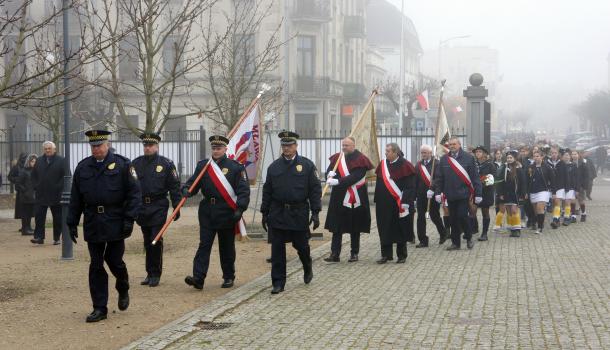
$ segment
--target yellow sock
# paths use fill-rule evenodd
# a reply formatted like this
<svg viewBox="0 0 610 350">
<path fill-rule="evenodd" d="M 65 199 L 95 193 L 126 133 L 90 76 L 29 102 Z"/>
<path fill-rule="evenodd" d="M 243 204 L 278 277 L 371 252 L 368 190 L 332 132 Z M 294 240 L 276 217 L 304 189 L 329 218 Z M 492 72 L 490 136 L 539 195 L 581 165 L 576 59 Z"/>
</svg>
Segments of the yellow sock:
<svg viewBox="0 0 610 350">
<path fill-rule="evenodd" d="M 514 215 L 513 223 L 513 226 L 517 228 L 521 228 L 521 222 L 520 211 L 516 211 L 518 212 Z"/>
<path fill-rule="evenodd" d="M 564 211 L 564 217 L 569 218 L 571 215 L 571 209 L 570 205 L 566 205 L 566 207 Z"/>
<path fill-rule="evenodd" d="M 560 206 L 556 205 L 555 207 L 554 205 L 553 213 L 553 217 L 555 218 L 559 218 L 561 213 L 561 211 Z"/>
<path fill-rule="evenodd" d="M 502 212 L 498 212 L 496 215 L 495 225 L 499 227 L 502 225 L 504 217 L 504 213 Z"/>
</svg>

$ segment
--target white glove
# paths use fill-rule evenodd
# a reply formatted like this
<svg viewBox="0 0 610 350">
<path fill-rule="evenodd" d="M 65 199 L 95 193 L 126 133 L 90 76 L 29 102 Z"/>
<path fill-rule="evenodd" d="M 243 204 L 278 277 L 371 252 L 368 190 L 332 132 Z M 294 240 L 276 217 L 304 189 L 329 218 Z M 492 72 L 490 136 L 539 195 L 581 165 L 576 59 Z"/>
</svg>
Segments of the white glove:
<svg viewBox="0 0 610 350">
<path fill-rule="evenodd" d="M 332 187 L 337 185 L 339 184 L 339 180 L 332 178 L 328 178 L 326 182 Z"/>
<path fill-rule="evenodd" d="M 482 197 L 475 197 L 475 204 L 478 204 L 482 202 Z"/>
<path fill-rule="evenodd" d="M 436 195 L 435 198 L 436 202 L 438 202 L 440 204 L 442 202 L 442 198 L 440 194 L 438 195 Z"/>
<path fill-rule="evenodd" d="M 407 213 L 409 209 L 409 205 L 407 204 L 401 204 L 401 206 L 403 210 L 403 211 L 407 211 Z"/>
<path fill-rule="evenodd" d="M 336 173 L 333 171 L 329 171 L 327 174 L 327 178 L 331 178 L 336 176 Z"/>
<path fill-rule="evenodd" d="M 430 190 L 429 189 L 426 193 L 427 198 L 430 199 L 434 197 L 434 191 Z"/>
</svg>

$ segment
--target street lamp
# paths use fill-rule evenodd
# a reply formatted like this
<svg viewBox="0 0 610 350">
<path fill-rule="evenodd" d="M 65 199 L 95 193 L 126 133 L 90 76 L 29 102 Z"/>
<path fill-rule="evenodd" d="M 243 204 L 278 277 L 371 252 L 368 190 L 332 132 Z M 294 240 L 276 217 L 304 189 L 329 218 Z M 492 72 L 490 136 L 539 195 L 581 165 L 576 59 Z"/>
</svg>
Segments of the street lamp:
<svg viewBox="0 0 610 350">
<path fill-rule="evenodd" d="M 438 53 L 438 77 L 439 81 L 443 79 L 441 69 L 442 65 L 441 58 L 441 54 L 442 46 L 447 43 L 454 40 L 466 38 L 470 38 L 472 36 L 470 35 L 464 35 L 462 36 L 457 36 L 442 40 L 439 40 Z"/>
<path fill-rule="evenodd" d="M 405 72 L 404 53 L 405 49 L 404 40 L 404 31 L 405 27 L 404 10 L 404 0 L 402 0 L 401 5 L 401 13 L 400 17 L 401 21 L 400 54 L 400 63 L 399 102 L 399 114 L 398 119 L 399 132 L 402 136 L 403 123 L 403 119 L 404 89 Z"/>
</svg>

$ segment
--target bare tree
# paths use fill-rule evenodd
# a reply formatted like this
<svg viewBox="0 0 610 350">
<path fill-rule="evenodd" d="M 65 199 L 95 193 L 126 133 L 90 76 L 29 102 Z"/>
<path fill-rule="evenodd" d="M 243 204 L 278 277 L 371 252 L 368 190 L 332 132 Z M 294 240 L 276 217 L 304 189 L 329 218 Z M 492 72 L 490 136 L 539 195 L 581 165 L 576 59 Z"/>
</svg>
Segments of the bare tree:
<svg viewBox="0 0 610 350">
<path fill-rule="evenodd" d="M 120 121 L 126 129 L 135 134 L 145 131 L 160 131 L 170 119 L 183 117 L 200 112 L 175 113 L 173 108 L 177 101 L 189 95 L 193 85 L 189 79 L 198 73 L 207 57 L 199 52 L 196 47 L 200 39 L 197 27 L 201 22 L 203 13 L 214 5 L 217 0 L 186 0 L 182 1 L 154 0 L 133 1 L 129 0 L 100 0 L 96 5 L 86 4 L 83 14 L 92 30 L 102 38 L 105 32 L 115 37 L 125 26 L 136 28 L 131 33 L 105 50 L 98 50 L 100 69 L 90 82 L 104 91 L 104 95 L 115 108 Z M 146 117 L 143 129 L 129 118 L 133 113 Z M 99 48 L 103 43 L 97 43 L 95 47 Z"/>
<path fill-rule="evenodd" d="M 260 102 L 264 109 L 279 114 L 282 108 L 281 94 L 283 89 L 283 84 L 278 75 L 273 75 L 277 70 L 280 58 L 280 49 L 286 42 L 281 41 L 280 35 L 281 21 L 270 29 L 263 32 L 263 25 L 272 13 L 272 8 L 278 5 L 275 0 L 269 0 L 264 6 L 261 1 L 239 1 L 235 0 L 229 12 L 224 12 L 224 18 L 212 20 L 212 10 L 208 14 L 207 27 L 202 30 L 203 44 L 202 55 L 210 58 L 204 62 L 204 77 L 197 85 L 209 98 L 209 104 L 199 110 L 207 110 L 206 117 L 229 130 L 235 124 L 243 111 L 263 86 L 267 85 L 272 89 L 264 94 Z M 226 30 L 219 29 L 218 23 L 224 23 Z"/>
</svg>

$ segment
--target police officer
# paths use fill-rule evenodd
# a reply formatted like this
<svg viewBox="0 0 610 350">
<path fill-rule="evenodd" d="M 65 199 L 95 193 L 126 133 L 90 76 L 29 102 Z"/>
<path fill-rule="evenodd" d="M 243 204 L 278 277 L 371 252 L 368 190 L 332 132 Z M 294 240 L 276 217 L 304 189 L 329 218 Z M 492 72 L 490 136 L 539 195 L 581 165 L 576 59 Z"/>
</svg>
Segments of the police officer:
<svg viewBox="0 0 610 350">
<path fill-rule="evenodd" d="M 72 240 L 76 243 L 78 235 L 77 230 L 81 214 L 84 214 L 84 239 L 87 243 L 90 256 L 89 277 L 89 285 L 94 311 L 86 318 L 86 322 L 96 322 L 107 318 L 108 276 L 104 267 L 104 260 L 117 281 L 115 285 L 119 295 L 118 302 L 118 310 L 126 310 L 129 305 L 129 285 L 127 268 L 123 260 L 125 248 L 124 240 L 130 236 L 141 205 L 141 193 L 136 172 L 129 159 L 118 154 L 109 152 L 108 138 L 111 133 L 103 130 L 92 130 L 85 133 L 91 146 L 92 156 L 83 159 L 76 167 L 73 178 L 67 223 Z"/>
<path fill-rule="evenodd" d="M 189 197 L 195 195 L 200 189 L 203 196 L 199 206 L 198 215 L 200 227 L 200 243 L 194 259 L 193 268 L 193 275 L 185 277 L 185 283 L 199 290 L 203 289 L 204 282 L 207 274 L 212 246 L 216 235 L 218 235 L 220 260 L 223 277 L 222 288 L 230 288 L 234 286 L 236 253 L 235 249 L 235 228 L 241 219 L 244 211 L 248 208 L 250 197 L 250 191 L 244 166 L 238 162 L 227 157 L 226 152 L 229 141 L 225 136 L 215 135 L 209 138 L 212 150 L 212 158 L 205 174 L 190 193 L 189 189 L 208 162 L 208 159 L 201 160 L 197 165 L 195 172 L 182 188 L 182 196 Z"/>
<path fill-rule="evenodd" d="M 163 239 L 161 239 L 153 246 L 152 242 L 166 221 L 169 202 L 167 198 L 168 192 L 174 209 L 178 204 L 181 198 L 180 189 L 180 183 L 173 161 L 158 154 L 161 137 L 155 133 L 144 133 L 139 136 L 143 143 L 144 155 L 134 159 L 132 163 L 138 175 L 142 194 L 142 206 L 136 223 L 141 226 L 146 254 L 146 268 L 147 276 L 140 284 L 152 287 L 158 286 L 162 271 Z M 174 220 L 179 219 L 179 212 Z"/>
<path fill-rule="evenodd" d="M 292 242 L 292 246 L 296 249 L 304 268 L 304 281 L 307 285 L 313 279 L 312 262 L 308 240 L 310 236 L 309 225 L 313 223 L 313 230 L 317 229 L 320 224 L 318 215 L 321 209 L 321 187 L 316 168 L 312 161 L 299 155 L 297 151 L 297 141 L 300 135 L 289 131 L 284 131 L 278 134 L 281 139 L 282 156 L 271 164 L 268 169 L 265 183 L 263 187 L 263 197 L 261 206 L 262 220 L 262 225 L 265 230 L 269 229 L 272 234 L 272 267 L 271 274 L 273 287 L 271 293 L 278 294 L 284 290 L 286 279 L 286 252 L 285 243 Z"/>
</svg>

